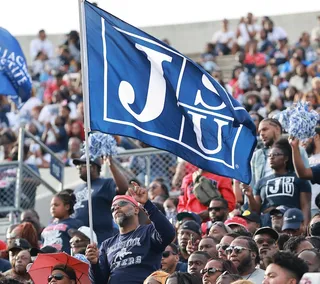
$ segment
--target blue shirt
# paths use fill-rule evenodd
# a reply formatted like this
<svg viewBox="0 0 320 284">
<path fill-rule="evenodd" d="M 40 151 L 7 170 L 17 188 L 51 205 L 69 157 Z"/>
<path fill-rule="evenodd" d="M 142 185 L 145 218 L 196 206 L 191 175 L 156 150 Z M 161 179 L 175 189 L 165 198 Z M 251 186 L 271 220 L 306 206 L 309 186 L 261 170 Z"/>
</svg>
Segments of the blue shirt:
<svg viewBox="0 0 320 284">
<path fill-rule="evenodd" d="M 0 273 L 5 272 L 11 269 L 11 265 L 9 261 L 4 259 L 0 258 Z"/>
<path fill-rule="evenodd" d="M 91 182 L 92 197 L 93 219 L 93 229 L 97 236 L 98 244 L 100 244 L 105 240 L 111 237 L 117 233 L 117 229 L 114 228 L 112 216 L 111 211 L 111 207 L 112 201 L 116 194 L 116 185 L 113 179 L 97 178 Z M 75 212 L 74 217 L 82 221 L 84 225 L 89 227 L 88 202 L 88 193 L 87 184 L 82 184 L 76 188 L 74 192 L 77 202 L 74 207 Z"/>
<path fill-rule="evenodd" d="M 132 232 L 125 234 L 118 234 L 102 243 L 99 254 L 99 260 L 98 264 L 90 265 L 89 275 L 91 283 L 100 284 L 106 283 L 113 284 L 125 283 L 128 284 L 142 284 L 147 277 L 153 272 L 160 269 L 162 253 L 165 249 L 173 240 L 175 236 L 175 229 L 163 214 L 155 207 L 151 201 L 147 201 L 144 207 L 148 214 L 152 224 L 139 226 Z"/>
<path fill-rule="evenodd" d="M 67 253 L 70 254 L 70 244 L 69 242 L 71 238 L 70 237 L 68 233 L 69 228 L 70 229 L 77 229 L 83 225 L 84 224 L 80 221 L 76 219 L 72 218 L 68 218 L 60 221 L 54 222 L 53 222 L 43 229 L 41 235 L 43 243 L 43 246 L 50 246 L 55 247 L 58 251 L 62 251 Z"/>
<path fill-rule="evenodd" d="M 187 266 L 188 266 L 186 262 L 180 262 L 180 260 L 177 264 L 175 272 L 176 271 L 183 272 L 187 272 Z"/>
<path fill-rule="evenodd" d="M 312 167 L 311 168 L 313 175 L 313 179 L 310 181 L 314 184 L 317 183 L 315 184 L 320 184 L 320 164 L 317 165 Z"/>
<path fill-rule="evenodd" d="M 267 209 L 272 207 L 276 207 L 281 205 L 285 205 L 291 208 L 297 208 L 301 209 L 300 202 L 300 193 L 303 192 L 311 193 L 311 187 L 309 182 L 305 180 L 300 179 L 293 173 L 288 173 L 284 175 L 279 175 L 273 174 L 264 178 L 259 181 L 254 189 L 254 195 L 257 195 L 261 197 L 261 212 L 263 212 Z"/>
</svg>

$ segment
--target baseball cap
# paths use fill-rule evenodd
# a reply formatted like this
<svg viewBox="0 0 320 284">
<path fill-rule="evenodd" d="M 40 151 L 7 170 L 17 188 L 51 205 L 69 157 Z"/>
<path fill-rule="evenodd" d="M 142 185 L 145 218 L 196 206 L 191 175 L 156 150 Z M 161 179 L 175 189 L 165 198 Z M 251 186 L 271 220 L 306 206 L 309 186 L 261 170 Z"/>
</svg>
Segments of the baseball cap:
<svg viewBox="0 0 320 284">
<path fill-rule="evenodd" d="M 179 230 L 182 229 L 189 230 L 194 232 L 200 235 L 201 237 L 201 230 L 200 226 L 197 222 L 192 220 L 188 220 L 188 221 L 183 222 L 179 228 Z"/>
<path fill-rule="evenodd" d="M 240 217 L 241 217 L 247 221 L 254 222 L 260 224 L 260 215 L 255 212 L 249 210 L 245 210 Z"/>
<path fill-rule="evenodd" d="M 73 159 L 73 164 L 77 166 L 78 165 L 86 164 L 86 155 L 83 155 L 79 158 Z M 91 155 L 89 158 L 90 158 L 90 164 L 94 164 L 98 166 L 99 167 L 101 167 L 101 161 L 99 157 L 95 158 L 94 159 Z"/>
<path fill-rule="evenodd" d="M 16 238 L 18 239 L 15 239 L 13 243 L 12 242 L 8 248 L 8 251 L 11 251 L 17 249 L 19 250 L 30 249 L 31 247 L 30 243 L 25 239 L 21 238 Z"/>
<path fill-rule="evenodd" d="M 97 237 L 94 231 L 93 232 L 93 239 L 91 240 L 91 237 L 90 228 L 86 226 L 81 226 L 80 228 L 76 229 L 70 229 L 69 228 L 68 233 L 71 238 L 76 235 L 83 236 L 89 239 L 90 241 L 90 242 L 97 243 Z"/>
<path fill-rule="evenodd" d="M 181 212 L 177 214 L 177 219 L 178 221 L 182 221 L 185 218 L 191 218 L 199 224 L 201 224 L 201 219 L 199 215 L 193 212 L 187 211 L 183 211 L 185 212 Z"/>
<path fill-rule="evenodd" d="M 121 199 L 122 201 L 123 199 L 128 201 L 134 205 L 138 207 L 139 207 L 139 205 L 137 201 L 132 197 L 129 195 L 116 195 L 113 200 L 112 203 L 112 204 L 116 201 Z"/>
<path fill-rule="evenodd" d="M 237 216 L 233 216 L 235 217 L 232 217 L 228 219 L 223 223 L 228 226 L 233 225 L 237 225 L 241 226 L 247 230 L 247 228 L 248 224 L 247 224 L 246 220 L 241 217 Z"/>
<path fill-rule="evenodd" d="M 37 256 L 40 253 L 46 254 L 49 253 L 57 253 L 58 251 L 55 247 L 51 246 L 45 246 L 40 249 L 36 248 L 31 248 L 30 250 L 30 254 L 33 258 L 33 256 Z"/>
<path fill-rule="evenodd" d="M 304 218 L 303 214 L 301 210 L 297 208 L 289 208 L 284 214 L 282 230 L 293 229 L 299 229 L 301 224 L 304 220 Z"/>
<path fill-rule="evenodd" d="M 281 206 L 278 206 L 274 209 L 271 210 L 270 213 L 271 216 L 276 214 L 280 214 L 284 215 L 284 213 L 290 208 L 288 207 L 283 205 L 279 205 Z"/>
<path fill-rule="evenodd" d="M 255 233 L 254 232 L 254 236 L 264 234 L 266 234 L 270 236 L 276 241 L 278 240 L 279 236 L 279 234 L 275 230 L 270 227 L 262 227 L 258 229 L 257 229 Z"/>
</svg>

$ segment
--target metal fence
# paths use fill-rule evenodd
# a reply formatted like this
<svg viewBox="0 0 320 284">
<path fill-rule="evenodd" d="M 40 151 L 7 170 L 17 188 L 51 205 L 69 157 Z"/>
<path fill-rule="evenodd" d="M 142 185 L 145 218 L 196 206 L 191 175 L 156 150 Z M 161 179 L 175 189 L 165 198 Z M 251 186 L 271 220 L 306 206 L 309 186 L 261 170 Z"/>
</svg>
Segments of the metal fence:
<svg viewBox="0 0 320 284">
<path fill-rule="evenodd" d="M 26 209 L 34 208 L 36 199 L 37 191 L 39 187 L 43 190 L 48 191 L 54 194 L 58 192 L 48 182 L 41 178 L 40 172 L 36 166 L 28 164 L 24 162 L 24 147 L 26 139 L 30 139 L 42 149 L 42 151 L 51 155 L 50 172 L 55 178 L 59 180 L 61 190 L 63 187 L 64 165 L 49 148 L 30 133 L 28 132 L 22 127 L 19 131 L 18 150 L 18 160 L 10 162 L 2 162 L 0 165 L 0 217 L 10 216 L 12 222 L 17 221 L 13 219 L 19 218 L 19 213 Z"/>
<path fill-rule="evenodd" d="M 177 156 L 174 155 L 165 151 L 160 150 L 152 148 L 139 148 L 141 149 L 127 150 L 124 152 L 120 153 L 114 158 L 117 164 L 122 170 L 122 171 L 127 178 L 129 180 L 134 178 L 138 180 L 146 186 L 149 185 L 152 180 L 159 177 L 163 178 L 168 185 L 170 185 L 171 180 L 174 174 L 177 163 Z"/>
<path fill-rule="evenodd" d="M 153 179 L 157 177 L 162 177 L 165 181 L 169 188 L 171 187 L 171 182 L 176 170 L 176 166 L 178 165 L 178 157 L 165 151 L 154 148 L 138 148 L 140 149 L 127 150 L 118 154 L 114 159 L 117 165 L 122 171 L 128 180 L 133 179 L 137 179 L 147 187 Z M 181 175 L 194 171 L 195 167 L 191 165 L 188 165 L 187 168 L 183 168 Z M 256 149 L 262 148 L 263 144 L 260 138 L 258 137 L 257 145 Z M 176 178 L 180 185 L 183 176 L 181 176 Z M 282 137 L 284 138 L 288 138 L 288 134 L 283 134 Z"/>
</svg>

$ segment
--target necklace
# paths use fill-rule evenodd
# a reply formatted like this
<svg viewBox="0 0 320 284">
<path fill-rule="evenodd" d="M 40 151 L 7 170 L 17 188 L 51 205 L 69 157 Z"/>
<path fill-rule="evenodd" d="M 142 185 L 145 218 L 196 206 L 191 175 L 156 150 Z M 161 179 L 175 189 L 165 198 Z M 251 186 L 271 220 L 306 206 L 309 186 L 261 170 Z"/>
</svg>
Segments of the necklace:
<svg viewBox="0 0 320 284">
<path fill-rule="evenodd" d="M 250 274 L 249 275 L 246 279 L 247 281 L 256 271 L 256 269 Z"/>
<path fill-rule="evenodd" d="M 127 239 L 123 240 L 120 240 L 120 237 L 124 235 L 119 234 L 117 240 L 118 238 L 118 240 L 115 245 L 114 245 L 110 248 L 107 250 L 107 254 L 110 253 L 114 253 L 111 263 L 114 263 L 123 259 L 126 255 L 131 254 L 132 254 L 131 249 L 135 246 L 137 245 L 137 240 L 139 243 L 140 239 L 140 237 L 138 240 L 134 239 L 133 238 L 134 233 L 140 228 L 140 224 L 135 230 L 125 235 L 130 234 L 130 235 Z"/>
<path fill-rule="evenodd" d="M 127 235 L 130 234 L 130 237 L 129 240 L 132 236 L 137 230 L 141 225 L 138 225 L 135 230 L 125 234 L 123 235 Z M 119 238 L 121 236 L 120 232 L 119 234 Z"/>
</svg>

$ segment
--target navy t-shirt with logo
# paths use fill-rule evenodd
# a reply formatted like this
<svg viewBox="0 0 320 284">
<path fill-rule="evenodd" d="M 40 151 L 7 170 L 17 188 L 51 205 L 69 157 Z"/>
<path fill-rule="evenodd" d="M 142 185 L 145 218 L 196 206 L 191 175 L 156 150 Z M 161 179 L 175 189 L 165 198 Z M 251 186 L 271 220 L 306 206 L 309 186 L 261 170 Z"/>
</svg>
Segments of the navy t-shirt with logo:
<svg viewBox="0 0 320 284">
<path fill-rule="evenodd" d="M 104 284 L 102 283 L 115 284 L 123 283 L 130 284 L 142 284 L 147 277 L 153 272 L 160 269 L 160 265 L 162 253 L 165 249 L 173 240 L 175 236 L 175 229 L 167 219 L 156 207 L 151 201 L 147 201 L 144 207 L 148 213 L 150 219 L 152 223 L 148 225 L 141 225 L 134 230 L 126 234 L 118 234 L 102 243 L 100 248 L 99 257 L 99 263 L 94 265 L 90 265 L 90 269 L 89 274 L 91 283 L 96 284 Z"/>
<path fill-rule="evenodd" d="M 274 174 L 261 179 L 259 181 L 254 189 L 254 195 L 257 195 L 261 197 L 261 212 L 263 212 L 267 209 L 271 207 L 276 207 L 281 205 L 285 205 L 291 208 L 297 208 L 301 209 L 300 202 L 300 193 L 303 192 L 311 193 L 311 186 L 309 182 L 305 180 L 300 179 L 293 173 L 288 173 L 284 175 L 278 175 Z"/>
<path fill-rule="evenodd" d="M 97 236 L 98 244 L 100 244 L 105 240 L 109 238 L 114 235 L 117 231 L 114 227 L 111 211 L 111 207 L 112 201 L 116 194 L 116 185 L 113 179 L 109 178 L 107 179 L 101 178 L 97 178 L 91 182 L 92 199 L 93 221 L 93 229 Z M 74 193 L 76 197 L 77 202 L 74 207 L 75 212 L 74 217 L 82 221 L 84 225 L 89 227 L 88 202 L 88 191 L 87 184 L 81 184 L 75 189 Z"/>
<path fill-rule="evenodd" d="M 313 179 L 310 181 L 313 183 L 320 184 L 320 164 L 317 165 L 312 167 L 311 167 L 313 175 Z"/>
<path fill-rule="evenodd" d="M 83 226 L 83 224 L 80 220 L 72 218 L 68 218 L 63 220 L 58 221 L 54 221 L 46 227 L 43 230 L 41 234 L 42 239 L 43 243 L 43 246 L 50 246 L 55 247 L 58 251 L 62 251 L 67 253 L 70 254 L 70 244 L 69 242 L 71 238 L 68 233 L 69 228 L 70 229 L 77 229 L 82 226 Z"/>
</svg>

